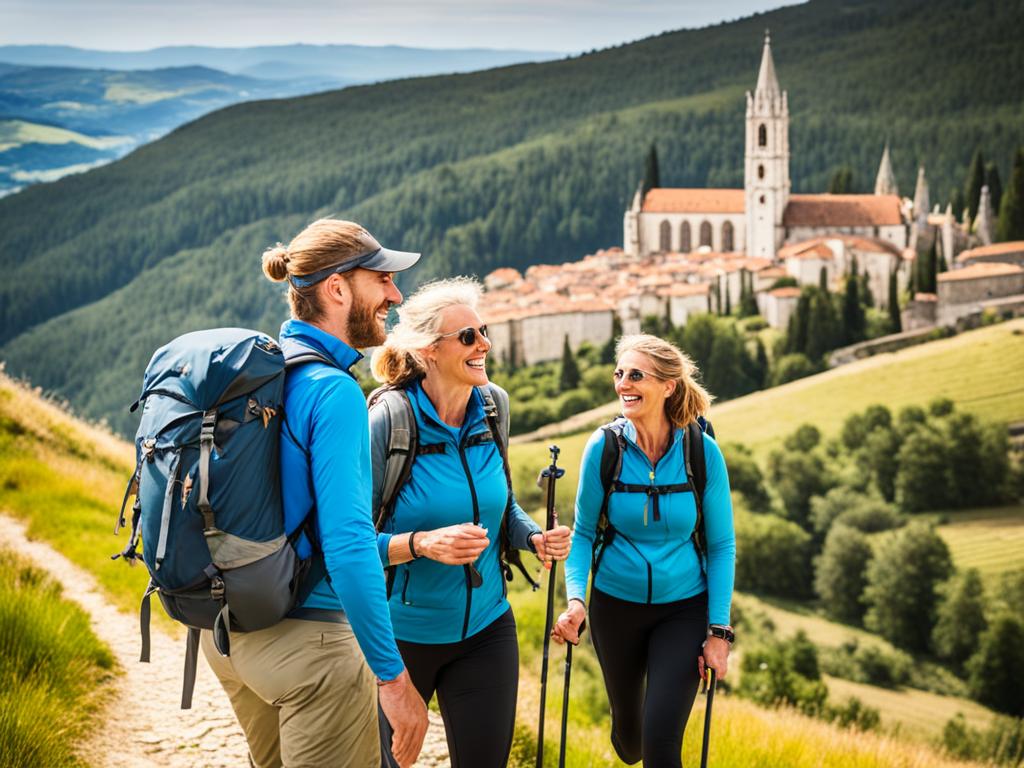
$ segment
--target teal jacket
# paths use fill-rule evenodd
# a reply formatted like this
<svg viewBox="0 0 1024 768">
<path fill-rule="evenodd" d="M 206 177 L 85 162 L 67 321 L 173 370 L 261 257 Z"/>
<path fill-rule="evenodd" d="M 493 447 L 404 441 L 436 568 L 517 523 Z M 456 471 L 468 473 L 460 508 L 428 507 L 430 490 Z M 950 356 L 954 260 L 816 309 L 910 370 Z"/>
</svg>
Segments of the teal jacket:
<svg viewBox="0 0 1024 768">
<path fill-rule="evenodd" d="M 506 597 L 506 582 L 499 563 L 499 534 L 508 496 L 508 487 L 500 454 L 493 440 L 468 446 L 466 441 L 481 433 L 488 433 L 481 394 L 475 389 L 471 393 L 463 425 L 459 429 L 443 423 L 418 380 L 406 388 L 417 424 L 420 446 L 439 445 L 444 447 L 416 457 L 409 482 L 400 490 L 393 512 L 377 539 L 381 563 L 388 566 L 388 547 L 392 534 L 430 530 L 477 520 L 487 530 L 490 543 L 475 563 L 484 583 L 475 589 L 469 585 L 464 567 L 444 564 L 425 557 L 396 566 L 389 605 L 395 636 L 404 641 L 427 644 L 454 643 L 478 633 L 504 614 L 510 607 Z M 390 425 L 385 408 L 375 408 L 370 415 L 371 446 L 373 465 L 373 509 L 379 508 Z M 541 530 L 513 499 L 510 522 L 511 546 L 529 550 L 529 537 Z"/>
<path fill-rule="evenodd" d="M 692 492 L 673 493 L 660 498 L 660 520 L 655 521 L 645 494 L 619 492 L 611 494 L 608 510 L 609 520 L 617 532 L 604 554 L 593 586 L 610 595 L 631 602 L 647 603 L 649 589 L 652 604 L 673 602 L 708 591 L 709 623 L 729 624 L 735 560 L 735 540 L 728 474 L 721 451 L 712 437 L 704 435 L 707 482 L 703 499 L 707 544 L 706 575 L 691 538 L 696 519 L 696 507 Z M 604 492 L 599 471 L 605 434 L 599 428 L 590 438 L 584 450 L 576 501 L 572 548 L 566 564 L 567 598 L 585 599 L 591 567 L 592 548 Z M 622 483 L 665 485 L 686 482 L 683 448 L 683 429 L 674 429 L 670 448 L 654 468 L 636 443 L 636 427 L 628 420 L 623 431 L 626 445 L 620 477 Z"/>
<path fill-rule="evenodd" d="M 295 531 L 315 504 L 318 533 L 328 576 L 317 584 L 302 607 L 331 611 L 344 610 L 361 649 L 372 671 L 383 680 L 395 679 L 405 668 L 388 619 L 384 576 L 375 547 L 375 534 L 371 513 L 369 429 L 365 401 L 359 385 L 348 370 L 362 356 L 339 339 L 307 323 L 291 319 L 283 324 L 280 334 L 282 347 L 303 346 L 317 351 L 335 362 L 337 367 L 318 362 L 304 364 L 288 372 L 285 384 L 286 428 L 282 430 L 280 464 L 286 531 Z M 303 534 L 297 546 L 300 557 L 308 557 L 312 551 Z"/>
</svg>

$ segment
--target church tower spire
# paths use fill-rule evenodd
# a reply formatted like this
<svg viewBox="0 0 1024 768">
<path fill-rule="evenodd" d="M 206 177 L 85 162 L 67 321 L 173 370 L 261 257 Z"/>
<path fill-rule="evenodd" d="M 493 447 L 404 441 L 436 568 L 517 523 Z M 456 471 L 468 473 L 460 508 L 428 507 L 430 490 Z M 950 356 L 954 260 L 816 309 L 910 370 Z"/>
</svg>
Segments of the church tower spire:
<svg viewBox="0 0 1024 768">
<path fill-rule="evenodd" d="M 892 167 L 888 142 L 886 142 L 876 179 L 874 193 L 876 195 L 898 195 L 898 188 Z"/>
<path fill-rule="evenodd" d="M 789 122 L 787 92 L 780 90 L 772 54 L 770 35 L 766 30 L 760 69 L 755 90 L 747 92 L 745 174 L 746 249 L 749 256 L 774 258 L 783 238 L 783 216 L 790 194 L 788 126 Z"/>
</svg>

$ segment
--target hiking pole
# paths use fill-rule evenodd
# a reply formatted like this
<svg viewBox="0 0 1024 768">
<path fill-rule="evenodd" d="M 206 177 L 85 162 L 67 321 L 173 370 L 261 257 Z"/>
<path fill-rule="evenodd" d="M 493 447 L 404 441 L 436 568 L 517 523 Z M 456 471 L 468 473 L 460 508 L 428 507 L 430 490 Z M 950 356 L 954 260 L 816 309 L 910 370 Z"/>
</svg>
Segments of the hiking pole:
<svg viewBox="0 0 1024 768">
<path fill-rule="evenodd" d="M 567 723 L 573 647 L 573 643 L 566 641 L 566 654 L 562 709 L 560 744 L 558 767 L 565 768 L 565 757 L 567 737 Z M 581 624 L 578 635 L 581 637 L 586 625 L 585 619 Z"/>
<path fill-rule="evenodd" d="M 536 768 L 542 768 L 543 763 L 545 708 L 550 639 L 552 629 L 555 588 L 556 562 L 552 560 L 549 566 L 549 574 L 542 661 L 537 755 Z M 555 508 L 555 487 L 557 479 L 564 475 L 564 469 L 557 467 L 557 460 L 560 450 L 556 445 L 550 445 L 551 464 L 542 470 L 538 478 L 538 486 L 546 489 L 546 530 L 551 530 L 557 523 Z"/>
<path fill-rule="evenodd" d="M 703 740 L 700 767 L 707 768 L 710 731 L 713 700 L 716 687 L 716 672 L 713 668 L 706 666 L 705 671 L 706 676 L 703 683 L 707 696 L 704 724 Z"/>
</svg>

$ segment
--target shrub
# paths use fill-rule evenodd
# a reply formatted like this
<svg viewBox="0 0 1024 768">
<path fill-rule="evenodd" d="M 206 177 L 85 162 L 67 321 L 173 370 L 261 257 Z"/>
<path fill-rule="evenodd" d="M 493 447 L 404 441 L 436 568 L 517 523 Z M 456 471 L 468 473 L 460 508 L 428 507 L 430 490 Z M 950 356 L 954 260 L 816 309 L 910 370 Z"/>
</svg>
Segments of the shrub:
<svg viewBox="0 0 1024 768">
<path fill-rule="evenodd" d="M 991 621 L 988 627 L 980 636 L 977 650 L 967 662 L 968 681 L 973 697 L 982 703 L 1007 714 L 1017 717 L 1024 715 L 1024 698 L 1021 694 L 1021 683 L 1024 679 L 1024 623 L 1018 615 L 1000 614 Z"/>
<path fill-rule="evenodd" d="M 738 589 L 774 594 L 787 597 L 804 597 L 809 595 L 812 580 L 810 535 L 795 524 L 773 515 L 757 515 L 738 513 L 735 519 L 737 545 L 736 584 Z"/>
<path fill-rule="evenodd" d="M 979 636 L 987 626 L 984 611 L 985 601 L 984 591 L 980 576 L 976 569 L 970 569 L 949 580 L 942 588 L 942 600 L 939 606 L 937 622 L 932 634 L 933 646 L 938 657 L 952 664 L 956 669 L 960 669 L 977 647 Z"/>
<path fill-rule="evenodd" d="M 771 386 L 778 386 L 812 375 L 818 371 L 818 367 L 805 355 L 801 353 L 793 353 L 784 355 L 776 359 L 770 370 L 769 379 Z"/>
<path fill-rule="evenodd" d="M 863 533 L 845 525 L 837 524 L 829 532 L 822 552 L 815 562 L 815 590 L 827 615 L 839 621 L 860 625 L 865 611 L 862 596 L 867 583 L 866 572 L 872 556 L 872 549 Z"/>
<path fill-rule="evenodd" d="M 988 730 L 984 731 L 969 726 L 961 712 L 947 722 L 943 730 L 942 741 L 944 747 L 952 756 L 966 760 L 974 760 L 1015 767 L 1024 763 L 1024 721 L 1020 718 L 1001 716 L 995 717 Z"/>
<path fill-rule="evenodd" d="M 744 498 L 751 511 L 758 513 L 768 513 L 771 508 L 771 500 L 764 482 L 763 473 L 748 448 L 742 444 L 730 442 L 721 444 L 722 451 L 727 465 L 731 490 L 740 493 Z"/>
</svg>

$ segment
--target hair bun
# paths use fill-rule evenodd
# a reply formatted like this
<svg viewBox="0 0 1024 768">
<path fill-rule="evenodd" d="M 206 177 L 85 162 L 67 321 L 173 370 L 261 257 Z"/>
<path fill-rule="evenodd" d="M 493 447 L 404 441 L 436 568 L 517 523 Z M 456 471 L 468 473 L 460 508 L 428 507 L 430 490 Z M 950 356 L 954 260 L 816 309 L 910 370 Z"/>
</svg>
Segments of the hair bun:
<svg viewBox="0 0 1024 768">
<path fill-rule="evenodd" d="M 274 247 L 269 248 L 263 253 L 262 260 L 262 266 L 264 273 L 271 281 L 278 282 L 282 282 L 288 278 L 288 249 L 283 245 L 279 244 Z"/>
</svg>

